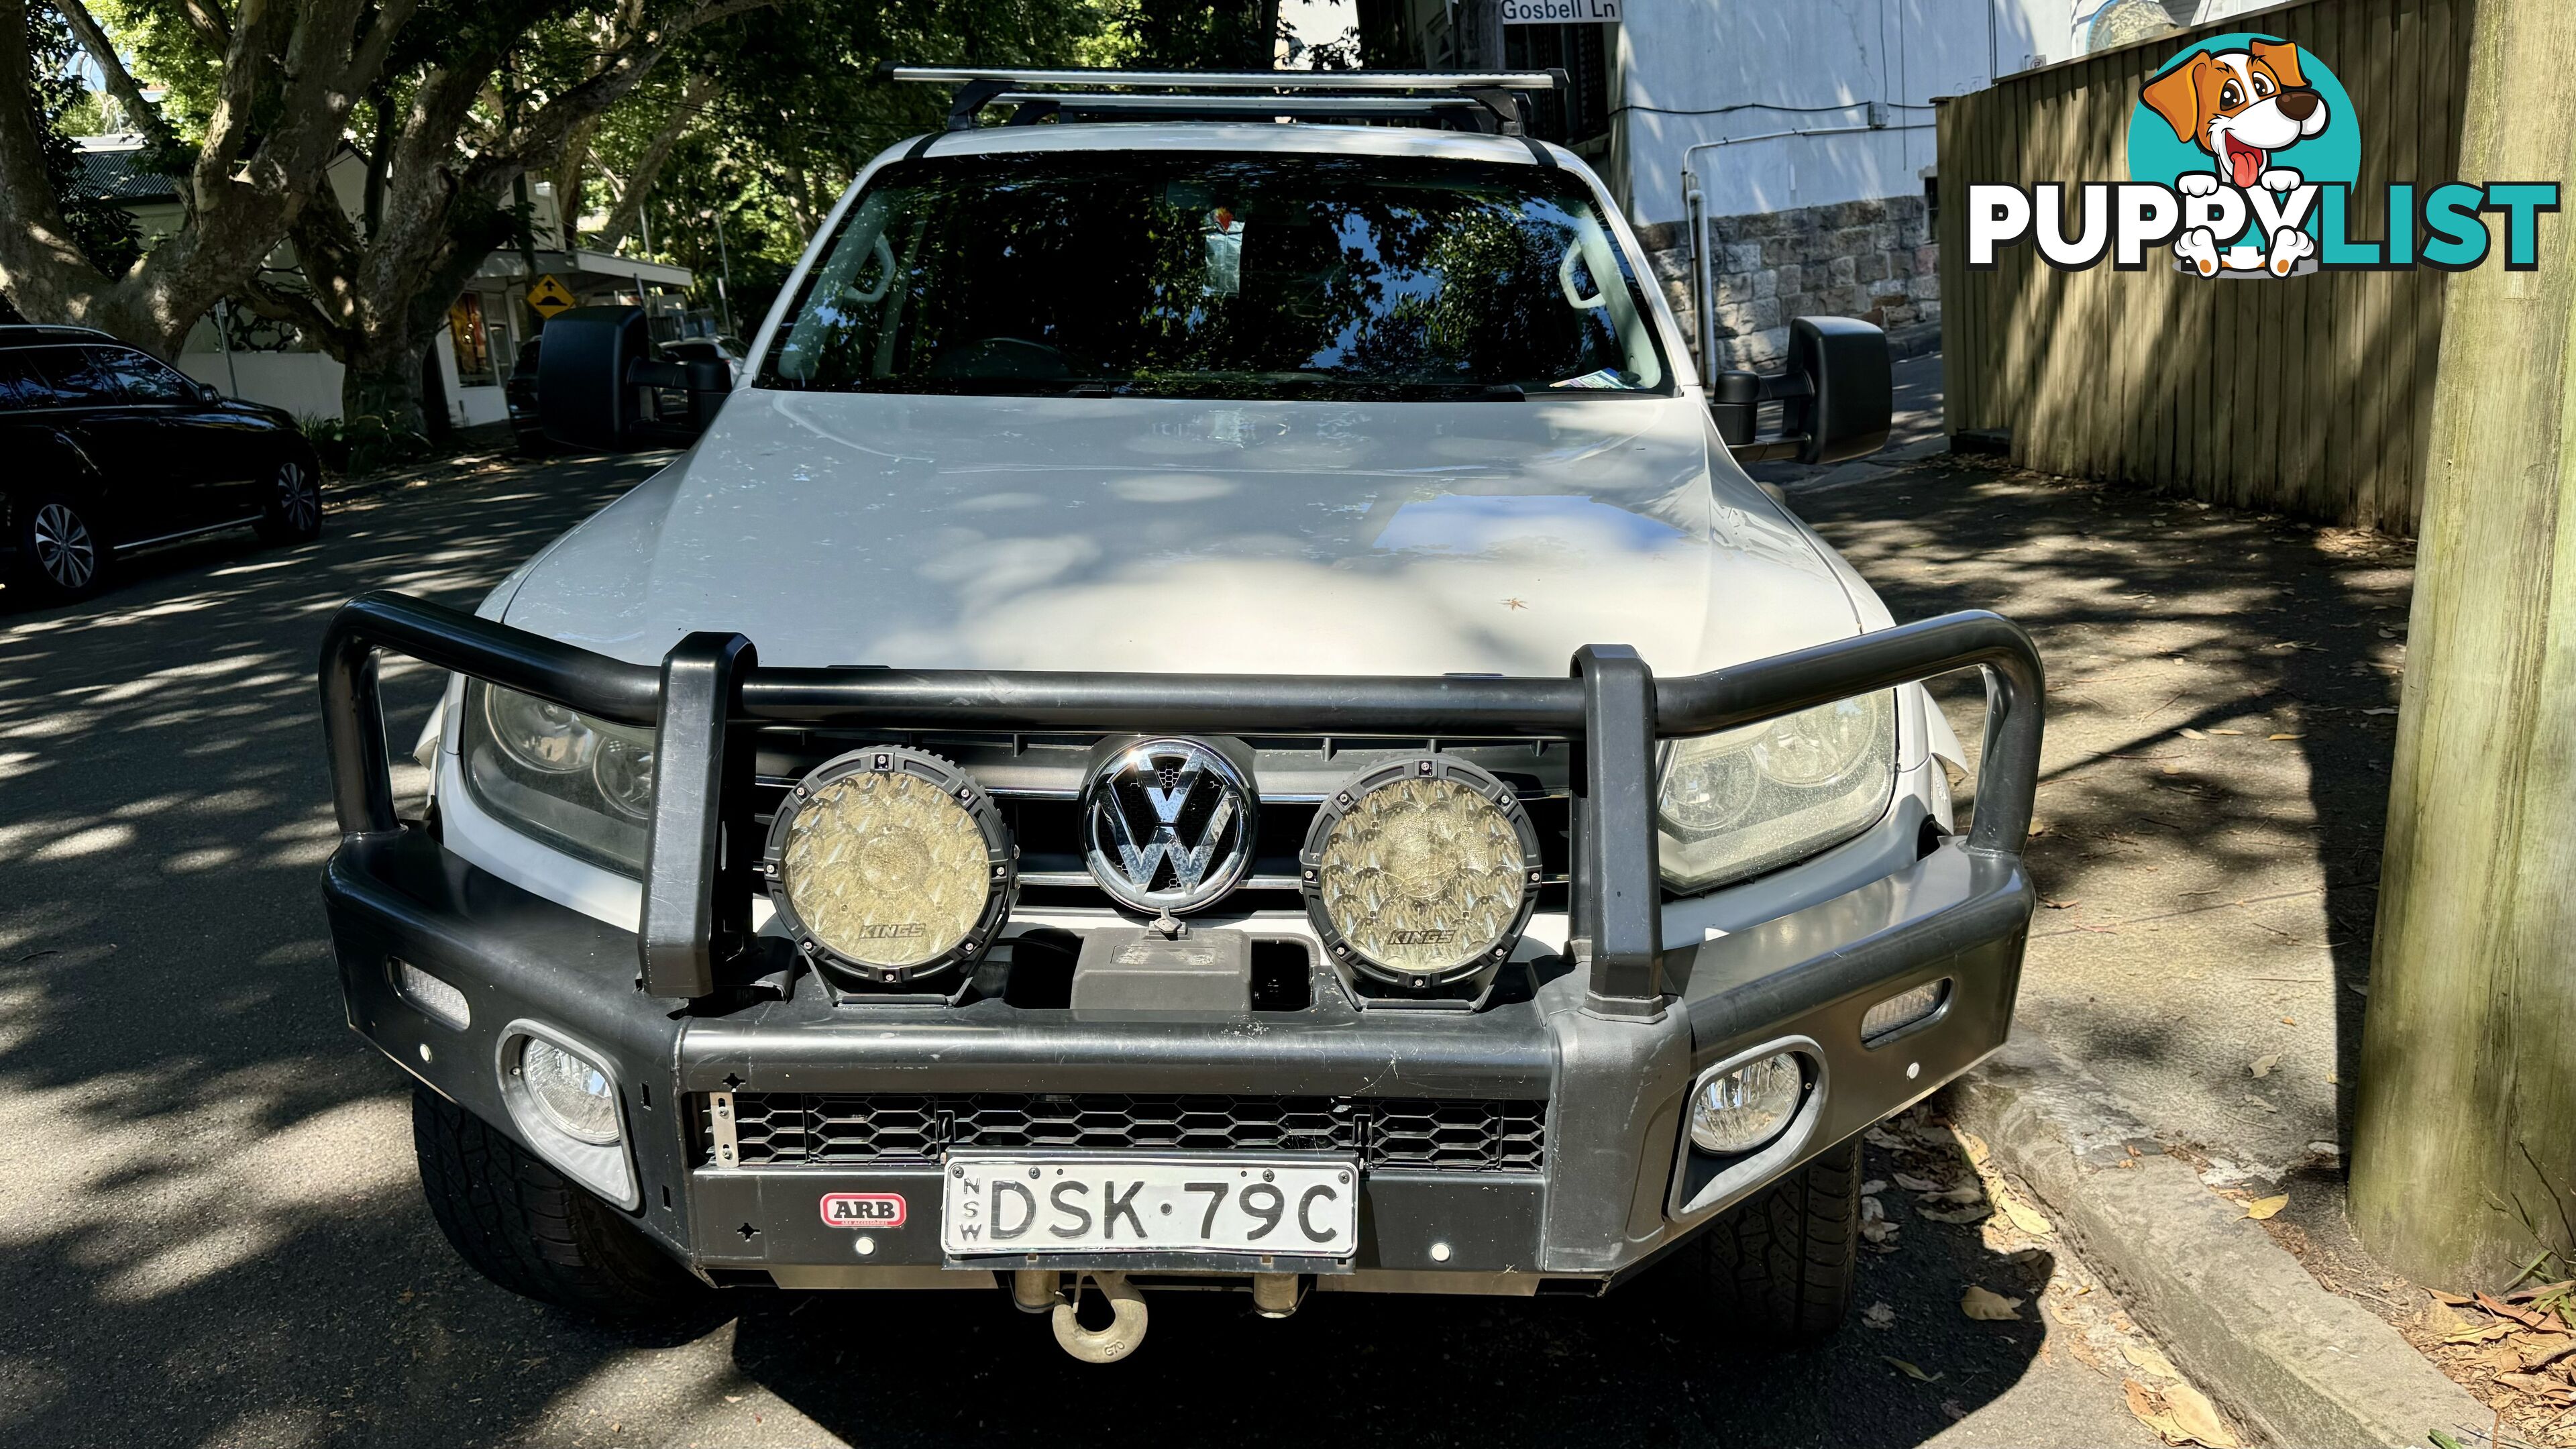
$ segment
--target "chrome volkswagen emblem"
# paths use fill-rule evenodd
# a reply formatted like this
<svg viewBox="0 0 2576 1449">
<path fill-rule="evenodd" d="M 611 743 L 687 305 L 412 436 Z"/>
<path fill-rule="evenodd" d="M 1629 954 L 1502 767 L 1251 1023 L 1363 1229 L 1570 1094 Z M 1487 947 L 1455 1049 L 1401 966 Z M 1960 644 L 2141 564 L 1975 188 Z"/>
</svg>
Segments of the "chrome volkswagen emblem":
<svg viewBox="0 0 2576 1449">
<path fill-rule="evenodd" d="M 1083 816 L 1086 865 L 1110 897 L 1136 910 L 1181 914 L 1207 906 L 1234 889 L 1251 870 L 1255 838 L 1256 796 L 1243 775 L 1225 755 L 1205 744 L 1188 739 L 1160 738 L 1136 743 L 1113 756 L 1095 772 L 1085 791 Z"/>
</svg>

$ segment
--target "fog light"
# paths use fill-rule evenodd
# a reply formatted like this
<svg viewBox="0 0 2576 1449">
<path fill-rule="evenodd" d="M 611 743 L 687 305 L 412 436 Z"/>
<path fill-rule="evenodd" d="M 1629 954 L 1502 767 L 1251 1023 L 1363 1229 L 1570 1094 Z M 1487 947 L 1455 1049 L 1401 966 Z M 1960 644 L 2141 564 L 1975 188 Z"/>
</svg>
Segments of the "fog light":
<svg viewBox="0 0 2576 1449">
<path fill-rule="evenodd" d="M 1689 1133 L 1694 1146 L 1713 1155 L 1735 1155 L 1753 1151 L 1778 1137 L 1793 1120 L 1803 1093 L 1803 1073 L 1795 1056 L 1784 1051 L 1707 1079 L 1695 1092 L 1690 1108 Z"/>
<path fill-rule="evenodd" d="M 393 959 L 399 993 L 427 1015 L 452 1028 L 463 1030 L 470 1024 L 470 1008 L 467 998 L 459 988 L 399 958 Z"/>
<path fill-rule="evenodd" d="M 1865 1013 L 1859 1032 L 1864 1042 L 1870 1042 L 1930 1017 L 1939 1009 L 1946 997 L 1950 982 L 1948 978 L 1943 978 L 1910 989 L 1873 1006 Z"/>
<path fill-rule="evenodd" d="M 527 1037 L 521 1050 L 520 1074 L 534 1102 L 555 1127 L 581 1142 L 604 1146 L 616 1143 L 620 1135 L 616 1094 L 604 1070 L 583 1056 L 539 1038 Z"/>
<path fill-rule="evenodd" d="M 1428 755 L 1370 769 L 1344 785 L 1316 815 L 1301 853 L 1301 880 L 1310 919 L 1334 958 L 1401 985 L 1423 987 L 1472 978 L 1507 959 L 1535 904 L 1542 869 L 1537 836 L 1511 787 L 1474 764 Z"/>
<path fill-rule="evenodd" d="M 880 745 L 838 757 L 810 773 L 778 813 L 763 864 L 782 925 L 818 967 L 860 982 L 897 982 L 933 973 L 979 956 L 997 935 L 1015 886 L 1014 852 L 989 796 L 965 773 L 939 757 L 908 749 Z"/>
</svg>

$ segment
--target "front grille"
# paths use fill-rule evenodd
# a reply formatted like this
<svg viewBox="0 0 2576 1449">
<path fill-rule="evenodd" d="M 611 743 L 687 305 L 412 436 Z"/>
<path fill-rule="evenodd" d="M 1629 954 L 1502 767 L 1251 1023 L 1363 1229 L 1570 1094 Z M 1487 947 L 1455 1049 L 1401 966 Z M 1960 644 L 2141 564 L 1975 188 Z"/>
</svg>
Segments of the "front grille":
<svg viewBox="0 0 2576 1449">
<path fill-rule="evenodd" d="M 931 1162 L 949 1148 L 1337 1152 L 1358 1154 L 1364 1166 L 1530 1173 L 1543 1167 L 1544 1101 L 990 1093 L 941 1095 L 744 1093 L 733 1096 L 739 1165 L 751 1167 Z M 697 1109 L 703 1141 L 713 1141 L 709 1103 L 701 1096 Z"/>
</svg>

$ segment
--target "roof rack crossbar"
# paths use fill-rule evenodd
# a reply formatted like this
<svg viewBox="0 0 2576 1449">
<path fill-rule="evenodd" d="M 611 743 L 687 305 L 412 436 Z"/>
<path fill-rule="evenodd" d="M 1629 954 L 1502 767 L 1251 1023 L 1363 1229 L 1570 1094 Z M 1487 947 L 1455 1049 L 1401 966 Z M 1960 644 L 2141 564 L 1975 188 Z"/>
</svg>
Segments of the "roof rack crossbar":
<svg viewBox="0 0 2576 1449">
<path fill-rule="evenodd" d="M 1561 91 L 1569 84 L 1565 71 L 1161 71 L 1098 69 L 1001 69 L 887 65 L 876 68 L 879 80 L 957 85 L 946 127 L 953 131 L 972 128 L 981 109 L 1013 96 L 1013 124 L 1028 124 L 1067 111 L 1185 114 L 1358 115 L 1373 109 L 1381 114 L 1436 115 L 1419 107 L 1354 107 L 1349 103 L 1364 98 L 1418 101 L 1426 94 L 1461 99 L 1483 109 L 1488 119 L 1476 129 L 1515 136 L 1524 132 L 1523 92 Z M 1124 95 L 1204 103 L 1112 106 L 1098 87 L 1122 87 Z M 1077 93 L 1029 92 L 1032 87 L 1088 88 Z M 1318 103 L 1338 97 L 1343 107 L 1338 113 Z M 1221 105 L 1215 93 L 1244 93 Z M 1085 105 L 1066 105 L 1078 93 Z"/>
<path fill-rule="evenodd" d="M 1269 90 L 1310 93 L 1464 89 L 1561 90 L 1568 84 L 1563 70 L 1472 72 L 1450 71 L 1160 71 L 1076 68 L 1056 69 L 1004 69 L 889 65 L 879 65 L 876 74 L 882 80 L 954 84 L 991 80 L 1014 86 L 1127 86 L 1168 89 L 1235 90 Z"/>
<path fill-rule="evenodd" d="M 1516 128 L 1517 115 L 1505 92 L 1503 109 L 1484 96 L 1460 92 L 1407 95 L 1280 96 L 1058 91 L 1004 91 L 982 99 L 979 104 L 1016 107 L 1007 125 L 1022 126 L 1051 118 L 1068 121 L 1088 117 L 1148 116 L 1161 119 L 1254 117 L 1265 118 L 1382 120 L 1404 118 L 1432 121 L 1462 118 L 1483 133 Z"/>
</svg>

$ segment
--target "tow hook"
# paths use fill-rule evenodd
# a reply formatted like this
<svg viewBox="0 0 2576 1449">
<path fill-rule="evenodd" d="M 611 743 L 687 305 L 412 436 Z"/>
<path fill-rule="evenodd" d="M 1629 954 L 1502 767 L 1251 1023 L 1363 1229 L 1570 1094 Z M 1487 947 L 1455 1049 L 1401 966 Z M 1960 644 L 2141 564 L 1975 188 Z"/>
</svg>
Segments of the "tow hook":
<svg viewBox="0 0 2576 1449">
<path fill-rule="evenodd" d="M 1119 1272 L 1093 1272 L 1076 1275 L 1071 1292 L 1057 1299 L 1053 1307 L 1051 1322 L 1055 1340 L 1074 1358 L 1089 1363 L 1111 1363 L 1129 1356 L 1146 1336 L 1148 1314 L 1143 1294 Z M 1112 1322 L 1098 1330 L 1083 1326 L 1078 1319 L 1082 1280 L 1091 1280 L 1113 1307 Z M 1020 1275 L 1015 1275 L 1015 1300 L 1020 1296 Z"/>
</svg>

